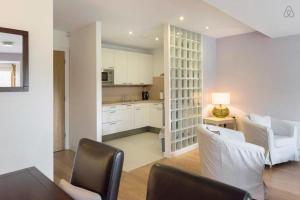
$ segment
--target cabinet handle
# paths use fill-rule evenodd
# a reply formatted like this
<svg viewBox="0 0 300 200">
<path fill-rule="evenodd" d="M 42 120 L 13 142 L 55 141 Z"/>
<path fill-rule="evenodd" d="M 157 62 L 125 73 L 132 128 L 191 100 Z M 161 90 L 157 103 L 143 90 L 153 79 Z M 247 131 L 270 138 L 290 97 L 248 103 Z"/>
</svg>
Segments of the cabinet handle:
<svg viewBox="0 0 300 200">
<path fill-rule="evenodd" d="M 114 122 L 109 125 L 115 125 L 117 123 L 115 122 Z"/>
<path fill-rule="evenodd" d="M 117 111 L 112 111 L 109 113 L 115 113 Z"/>
<path fill-rule="evenodd" d="M 140 108 L 136 108 L 136 110 L 142 110 Z"/>
</svg>

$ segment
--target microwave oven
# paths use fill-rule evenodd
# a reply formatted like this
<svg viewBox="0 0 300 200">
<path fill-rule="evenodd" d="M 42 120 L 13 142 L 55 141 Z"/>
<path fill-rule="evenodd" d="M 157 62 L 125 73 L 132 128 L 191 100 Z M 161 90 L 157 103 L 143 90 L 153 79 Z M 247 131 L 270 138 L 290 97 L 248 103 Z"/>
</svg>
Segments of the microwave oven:
<svg viewBox="0 0 300 200">
<path fill-rule="evenodd" d="M 114 70 L 112 69 L 104 69 L 102 72 L 102 85 L 113 85 L 114 83 Z"/>
</svg>

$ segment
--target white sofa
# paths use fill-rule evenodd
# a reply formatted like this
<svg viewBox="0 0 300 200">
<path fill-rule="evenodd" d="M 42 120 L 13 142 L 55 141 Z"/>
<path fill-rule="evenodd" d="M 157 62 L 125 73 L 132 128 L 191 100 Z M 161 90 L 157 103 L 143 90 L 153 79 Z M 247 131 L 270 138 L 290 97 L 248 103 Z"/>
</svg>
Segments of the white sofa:
<svg viewBox="0 0 300 200">
<path fill-rule="evenodd" d="M 258 145 L 264 147 L 266 152 L 265 158 L 265 164 L 272 166 L 273 165 L 289 161 L 298 161 L 299 158 L 297 145 L 298 139 L 297 130 L 295 126 L 289 122 L 275 119 L 268 116 L 262 116 L 254 114 L 250 114 L 242 119 L 242 125 L 241 129 L 245 135 L 247 142 Z"/>
<path fill-rule="evenodd" d="M 246 143 L 243 134 L 240 132 L 219 127 L 207 125 L 202 125 L 197 128 L 199 148 L 201 163 L 201 172 L 203 176 L 240 188 L 249 192 L 254 199 L 263 200 L 265 195 L 264 190 L 263 176 L 265 156 L 264 155 L 265 151 L 262 147 L 252 144 Z M 218 135 L 210 130 L 219 131 L 220 135 Z"/>
</svg>

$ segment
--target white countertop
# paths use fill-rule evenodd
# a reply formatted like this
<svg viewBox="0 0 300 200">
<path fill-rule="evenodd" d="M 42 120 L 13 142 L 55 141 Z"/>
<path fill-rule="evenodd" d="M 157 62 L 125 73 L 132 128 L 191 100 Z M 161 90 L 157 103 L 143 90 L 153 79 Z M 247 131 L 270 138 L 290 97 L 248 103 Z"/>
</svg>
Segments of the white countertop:
<svg viewBox="0 0 300 200">
<path fill-rule="evenodd" d="M 164 100 L 139 100 L 135 101 L 123 101 L 125 102 L 116 101 L 118 102 L 114 101 L 106 101 L 102 102 L 103 107 L 104 106 L 117 105 L 126 105 L 131 104 L 146 103 L 164 103 Z"/>
</svg>

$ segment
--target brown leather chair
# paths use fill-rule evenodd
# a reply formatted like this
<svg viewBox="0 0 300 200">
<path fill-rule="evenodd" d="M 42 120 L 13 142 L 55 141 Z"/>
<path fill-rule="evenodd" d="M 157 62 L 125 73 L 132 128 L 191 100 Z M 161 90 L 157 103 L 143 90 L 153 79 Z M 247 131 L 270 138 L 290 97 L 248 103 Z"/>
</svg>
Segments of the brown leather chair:
<svg viewBox="0 0 300 200">
<path fill-rule="evenodd" d="M 147 194 L 147 200 L 250 200 L 252 199 L 249 193 L 240 189 L 206 178 L 188 173 L 172 167 L 155 164 L 152 168 L 149 176 Z"/>
<path fill-rule="evenodd" d="M 72 175 L 71 180 L 71 184 L 94 192 L 100 194 L 103 200 L 117 200 L 118 192 L 124 157 L 124 153 L 120 150 L 104 144 L 84 138 L 80 140 L 74 163 Z"/>
</svg>

